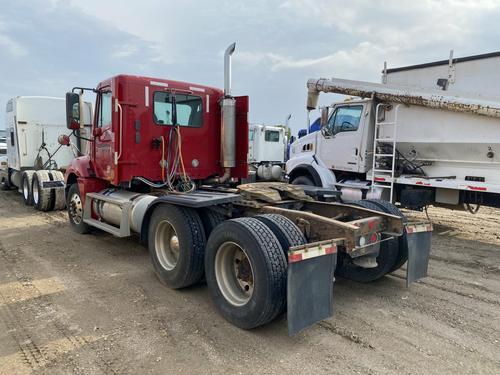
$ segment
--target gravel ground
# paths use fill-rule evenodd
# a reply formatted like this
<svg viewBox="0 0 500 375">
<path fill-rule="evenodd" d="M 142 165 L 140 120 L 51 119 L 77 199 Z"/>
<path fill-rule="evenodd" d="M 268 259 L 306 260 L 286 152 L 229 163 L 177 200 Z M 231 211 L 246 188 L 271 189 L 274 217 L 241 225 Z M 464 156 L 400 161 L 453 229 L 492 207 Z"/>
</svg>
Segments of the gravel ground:
<svg viewBox="0 0 500 375">
<path fill-rule="evenodd" d="M 135 239 L 118 239 L 106 234 L 78 235 L 70 231 L 65 212 L 41 213 L 22 205 L 20 196 L 11 191 L 0 193 L 0 374 L 166 374 L 175 373 L 198 374 L 312 373 L 425 374 L 500 373 L 500 215 L 493 209 L 481 209 L 477 215 L 441 209 L 430 209 L 429 213 L 435 224 L 429 277 L 406 290 L 402 270 L 375 283 L 362 285 L 338 279 L 335 285 L 335 316 L 291 338 L 287 337 L 285 318 L 253 331 L 243 331 L 230 325 L 215 310 L 203 285 L 180 291 L 169 290 L 156 279 L 145 248 Z"/>
</svg>

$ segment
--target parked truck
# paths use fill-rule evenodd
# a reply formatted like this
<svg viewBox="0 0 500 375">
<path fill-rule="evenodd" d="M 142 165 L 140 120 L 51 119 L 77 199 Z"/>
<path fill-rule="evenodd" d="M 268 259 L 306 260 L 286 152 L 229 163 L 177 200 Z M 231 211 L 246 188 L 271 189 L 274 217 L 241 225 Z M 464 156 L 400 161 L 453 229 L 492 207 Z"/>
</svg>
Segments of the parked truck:
<svg viewBox="0 0 500 375">
<path fill-rule="evenodd" d="M 6 107 L 6 127 L 7 165 L 2 174 L 2 185 L 4 189 L 16 188 L 22 195 L 22 199 L 26 205 L 32 205 L 37 209 L 43 211 L 65 209 L 64 178 L 64 171 L 74 157 L 83 150 L 84 144 L 80 142 L 74 142 L 72 147 L 64 147 L 57 142 L 61 131 L 66 130 L 66 122 L 65 99 L 61 98 L 37 96 L 19 96 L 8 100 Z M 82 112 L 87 120 L 91 119 L 91 110 L 90 103 L 86 103 Z"/>
<path fill-rule="evenodd" d="M 408 283 L 426 274 L 430 246 L 429 237 L 431 228 L 428 223 L 408 224 L 393 205 L 383 202 L 362 200 L 348 204 L 321 201 L 322 188 L 305 189 L 283 183 L 258 183 L 238 185 L 238 181 L 248 176 L 248 96 L 233 97 L 231 89 L 230 60 L 235 48 L 233 43 L 224 54 L 225 77 L 224 90 L 197 84 L 141 76 L 119 75 L 103 81 L 94 89 L 85 89 L 97 94 L 89 154 L 73 159 L 65 174 L 68 214 L 71 228 L 78 233 L 88 233 L 93 227 L 120 237 L 127 237 L 135 233 L 147 244 L 152 264 L 159 279 L 170 288 L 178 289 L 190 286 L 205 278 L 214 303 L 223 316 L 238 327 L 249 329 L 268 323 L 286 310 L 290 334 L 332 314 L 332 292 L 335 268 L 339 275 L 358 281 L 372 281 L 397 269 L 408 259 Z M 80 129 L 81 95 L 75 90 L 66 95 L 68 129 Z"/>
<path fill-rule="evenodd" d="M 322 109 L 321 131 L 300 138 L 291 146 L 291 155 L 286 167 L 291 183 L 319 186 L 341 192 L 343 201 L 363 199 L 383 199 L 409 208 L 420 209 L 428 205 L 438 205 L 459 209 L 466 208 L 475 213 L 480 205 L 500 207 L 500 93 L 498 89 L 498 68 L 500 53 L 448 60 L 402 68 L 384 70 L 382 84 L 338 79 L 311 79 L 307 82 L 308 92 L 307 106 L 309 110 L 317 108 L 319 93 L 336 93 L 355 97 Z"/>
<path fill-rule="evenodd" d="M 249 124 L 249 151 L 248 155 L 249 173 L 255 175 L 255 179 L 263 181 L 281 181 L 284 173 L 285 160 L 287 141 L 286 127 L 264 125 L 262 124 Z"/>
</svg>

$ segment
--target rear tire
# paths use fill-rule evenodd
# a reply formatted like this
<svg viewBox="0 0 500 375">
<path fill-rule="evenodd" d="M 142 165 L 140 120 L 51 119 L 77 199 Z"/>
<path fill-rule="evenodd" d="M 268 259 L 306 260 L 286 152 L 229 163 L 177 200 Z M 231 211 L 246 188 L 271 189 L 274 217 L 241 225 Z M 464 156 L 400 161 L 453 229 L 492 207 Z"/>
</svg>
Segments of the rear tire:
<svg viewBox="0 0 500 375">
<path fill-rule="evenodd" d="M 39 170 L 34 173 L 32 181 L 32 195 L 33 205 L 37 210 L 42 211 L 51 211 L 54 206 L 54 199 L 52 195 L 52 189 L 43 187 L 43 182 L 51 181 L 48 171 L 44 170 Z"/>
<path fill-rule="evenodd" d="M 289 219 L 282 215 L 276 214 L 255 215 L 254 218 L 262 222 L 271 229 L 279 241 L 285 255 L 287 258 L 289 247 L 298 246 L 306 244 L 306 239 L 298 227 Z"/>
<path fill-rule="evenodd" d="M 78 183 L 73 183 L 70 187 L 68 191 L 67 198 L 67 208 L 69 220 L 72 229 L 77 233 L 81 234 L 85 234 L 90 232 L 90 226 L 83 221 L 83 214 L 84 210 L 83 203 L 79 190 Z"/>
<path fill-rule="evenodd" d="M 206 237 L 208 238 L 215 227 L 216 227 L 226 219 L 223 215 L 215 211 L 208 208 L 198 210 L 205 232 Z"/>
<path fill-rule="evenodd" d="M 398 237 L 399 249 L 397 258 L 393 267 L 391 268 L 390 273 L 391 273 L 402 267 L 408 259 L 408 246 L 406 230 L 405 232 L 404 230 L 402 236 Z M 383 210 L 387 213 L 390 214 L 401 217 L 405 224 L 409 221 L 404 214 L 394 205 L 387 201 L 376 199 L 367 200 L 379 206 Z"/>
<path fill-rule="evenodd" d="M 2 180 L 1 184 L 0 184 L 2 192 L 3 191 L 7 191 L 12 189 L 12 186 L 10 182 L 10 178 L 9 174 L 10 174 L 8 170 L 7 169 L 5 173 L 6 175 Z"/>
<path fill-rule="evenodd" d="M 399 245 L 397 239 L 393 239 L 385 241 L 380 244 L 380 252 L 376 259 L 378 265 L 374 268 L 363 268 L 353 263 L 349 255 L 341 253 L 341 255 L 337 265 L 336 272 L 337 275 L 343 278 L 358 282 L 365 283 L 377 280 L 389 273 L 395 264 L 399 251 Z M 347 204 L 358 206 L 380 212 L 384 212 L 384 210 L 374 203 L 366 200 L 347 202 Z"/>
<path fill-rule="evenodd" d="M 66 208 L 66 204 L 65 189 L 63 188 L 55 188 L 53 189 L 54 193 L 54 210 L 62 210 Z M 52 179 L 55 181 L 60 181 L 65 182 L 64 175 L 61 171 L 55 170 L 51 170 L 50 172 L 52 175 Z"/>
<path fill-rule="evenodd" d="M 315 186 L 315 184 L 312 180 L 312 179 L 306 176 L 297 176 L 299 177 L 295 177 L 291 182 L 291 184 L 296 185 L 304 185 Z"/>
<path fill-rule="evenodd" d="M 21 187 L 22 197 L 24 204 L 29 206 L 33 204 L 32 197 L 32 181 L 35 171 L 29 171 L 25 171 L 22 173 L 21 180 Z"/>
<path fill-rule="evenodd" d="M 206 241 L 202 222 L 197 212 L 193 209 L 166 204 L 161 204 L 155 208 L 150 221 L 148 232 L 148 242 L 150 257 L 157 275 L 161 282 L 173 289 L 179 289 L 195 284 L 202 278 L 204 270 L 204 256 Z"/>
<path fill-rule="evenodd" d="M 287 263 L 280 244 L 271 229 L 255 218 L 239 218 L 225 221 L 215 228 L 208 240 L 205 258 L 205 265 L 207 284 L 214 304 L 224 317 L 233 324 L 243 329 L 251 329 L 265 324 L 273 320 L 286 307 L 286 287 Z"/>
</svg>

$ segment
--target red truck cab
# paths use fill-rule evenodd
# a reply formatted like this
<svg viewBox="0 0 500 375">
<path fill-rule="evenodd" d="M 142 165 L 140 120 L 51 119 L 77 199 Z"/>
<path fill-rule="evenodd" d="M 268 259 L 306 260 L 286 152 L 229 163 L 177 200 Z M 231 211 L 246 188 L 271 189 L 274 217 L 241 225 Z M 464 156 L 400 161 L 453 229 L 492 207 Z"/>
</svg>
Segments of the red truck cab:
<svg viewBox="0 0 500 375">
<path fill-rule="evenodd" d="M 96 100 L 90 154 L 74 160 L 66 175 L 68 184 L 78 180 L 83 198 L 87 192 L 100 190 L 108 185 L 116 186 L 131 187 L 135 178 L 139 177 L 155 182 L 162 182 L 164 178 L 162 171 L 162 160 L 166 160 L 177 139 L 172 136 L 173 128 L 172 119 L 173 111 L 172 104 L 175 100 L 179 129 L 181 137 L 182 159 L 186 173 L 192 180 L 201 181 L 224 173 L 221 161 L 221 111 L 220 102 L 224 97 L 223 91 L 217 88 L 184 82 L 139 76 L 119 75 L 103 81 L 96 88 Z M 247 177 L 248 129 L 248 97 L 237 97 L 236 102 L 236 164 L 231 171 L 231 176 L 236 179 Z"/>
</svg>

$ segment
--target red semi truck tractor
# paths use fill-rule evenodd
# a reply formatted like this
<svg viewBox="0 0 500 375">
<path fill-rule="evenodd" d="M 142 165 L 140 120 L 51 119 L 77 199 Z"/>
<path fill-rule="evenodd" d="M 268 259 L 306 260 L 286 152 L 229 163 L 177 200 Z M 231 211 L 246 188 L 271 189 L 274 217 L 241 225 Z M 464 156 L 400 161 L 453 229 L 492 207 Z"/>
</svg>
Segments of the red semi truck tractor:
<svg viewBox="0 0 500 375">
<path fill-rule="evenodd" d="M 238 184 L 247 177 L 248 129 L 248 97 L 233 97 L 231 91 L 231 56 L 235 48 L 233 43 L 225 52 L 224 90 L 197 84 L 155 78 L 121 75 L 103 81 L 94 89 L 76 88 L 66 96 L 68 129 L 78 130 L 81 126 L 82 95 L 87 89 L 97 94 L 89 155 L 74 159 L 65 176 L 67 204 L 70 224 L 76 232 L 85 234 L 93 227 L 124 238 L 136 232 L 148 247 L 153 266 L 160 280 L 170 288 L 179 289 L 198 283 L 204 276 L 215 306 L 227 320 L 239 327 L 249 329 L 265 324 L 286 311 L 290 335 L 332 314 L 334 272 L 343 277 L 362 282 L 373 281 L 399 268 L 407 261 L 407 283 L 426 275 L 430 246 L 430 224 L 409 223 L 395 207 L 386 202 L 365 200 L 344 204 L 331 192 L 320 188 L 274 183 Z"/>
</svg>

